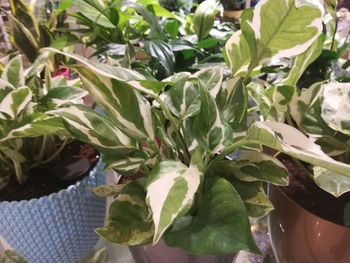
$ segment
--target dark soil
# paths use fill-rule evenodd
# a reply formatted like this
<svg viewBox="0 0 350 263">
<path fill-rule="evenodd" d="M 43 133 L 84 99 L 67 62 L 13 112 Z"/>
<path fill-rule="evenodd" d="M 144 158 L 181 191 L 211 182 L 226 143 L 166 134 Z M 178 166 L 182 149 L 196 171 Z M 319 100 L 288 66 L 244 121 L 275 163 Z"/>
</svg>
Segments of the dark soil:
<svg viewBox="0 0 350 263">
<path fill-rule="evenodd" d="M 344 208 L 347 203 L 350 202 L 350 193 L 347 193 L 337 198 L 318 187 L 316 183 L 311 179 L 307 175 L 303 170 L 303 169 L 296 165 L 292 160 L 287 157 L 282 157 L 278 159 L 280 159 L 285 165 L 288 169 L 290 173 L 290 181 L 288 186 L 281 188 L 285 193 L 301 206 L 309 211 L 314 214 L 322 218 L 337 224 L 343 225 Z"/>
<path fill-rule="evenodd" d="M 45 165 L 31 170 L 25 183 L 26 184 L 20 185 L 14 176 L 12 176 L 9 185 L 0 191 L 0 201 L 14 201 L 29 200 L 35 198 L 37 198 L 55 193 L 72 185 L 86 176 L 95 165 L 97 162 L 99 157 L 96 151 L 90 146 L 74 141 L 67 146 L 56 160 Z"/>
</svg>

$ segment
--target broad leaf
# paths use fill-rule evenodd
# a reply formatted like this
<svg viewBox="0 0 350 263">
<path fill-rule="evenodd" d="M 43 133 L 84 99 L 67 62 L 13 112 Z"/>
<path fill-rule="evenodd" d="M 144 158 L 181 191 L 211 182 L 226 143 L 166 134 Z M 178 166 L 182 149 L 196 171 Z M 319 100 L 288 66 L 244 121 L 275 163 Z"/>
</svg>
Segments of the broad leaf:
<svg viewBox="0 0 350 263">
<path fill-rule="evenodd" d="M 218 3 L 214 0 L 205 0 L 198 6 L 194 14 L 193 19 L 193 27 L 194 31 L 198 37 L 199 41 L 200 40 L 208 36 L 210 31 L 212 28 L 214 24 L 214 19 L 217 12 L 218 12 L 217 7 Z"/>
<path fill-rule="evenodd" d="M 78 101 L 87 95 L 88 95 L 88 92 L 79 88 L 75 87 L 65 86 L 56 86 L 48 91 L 48 92 L 42 99 L 42 103 L 43 103 L 50 109 L 55 109 L 63 106 L 69 104 L 76 103 L 80 102 Z"/>
<path fill-rule="evenodd" d="M 340 132 L 350 135 L 350 83 L 341 83 L 331 82 L 322 86 L 322 111 L 321 115 L 325 122 L 333 129 Z"/>
<path fill-rule="evenodd" d="M 252 20 L 248 22 L 249 28 L 243 22 L 243 34 L 247 41 L 250 46 L 252 56 L 250 66 L 251 69 L 262 63 L 270 59 L 274 59 L 286 57 L 292 57 L 303 53 L 309 48 L 322 32 L 322 11 L 319 7 L 311 5 L 302 1 L 297 2 L 294 0 L 277 0 L 273 1 L 267 0 L 261 0 L 255 7 L 253 14 Z M 249 43 L 253 41 L 255 43 Z M 254 32 L 249 32 L 251 30 Z"/>
<path fill-rule="evenodd" d="M 1 78 L 2 80 L 7 82 L 11 84 L 12 86 L 16 87 L 20 87 L 25 85 L 25 78 L 22 61 L 22 57 L 21 55 L 17 55 L 17 56 L 10 60 L 6 65 L 2 73 Z"/>
<path fill-rule="evenodd" d="M 32 92 L 29 87 L 24 86 L 20 88 L 18 88 L 8 93 L 0 102 L 0 113 L 6 114 L 8 116 L 12 119 L 14 119 L 18 117 L 18 116 L 24 109 L 32 99 Z M 0 114 L 0 118 L 1 120 L 1 116 Z"/>
<path fill-rule="evenodd" d="M 216 153 L 222 149 L 226 143 L 226 142 L 231 140 L 232 136 L 232 131 L 231 129 L 221 116 L 214 99 L 210 94 L 206 87 L 199 80 L 199 84 L 201 107 L 200 112 L 194 118 L 192 123 L 193 134 L 195 138 L 201 146 L 212 153 Z"/>
<path fill-rule="evenodd" d="M 232 35 L 225 45 L 224 52 L 225 59 L 232 72 L 234 76 L 238 75 L 247 71 L 249 65 L 250 59 L 250 53 L 249 46 L 241 31 L 242 30 L 239 30 L 232 34 Z"/>
<path fill-rule="evenodd" d="M 171 246 L 175 246 L 183 248 L 192 253 L 197 254 L 227 254 L 242 250 L 246 250 L 254 252 L 259 252 L 252 238 L 246 208 L 239 195 L 233 187 L 230 182 L 223 178 L 213 178 L 207 182 L 199 205 L 197 214 L 193 218 L 189 225 L 180 230 L 170 230 L 165 233 L 164 237 L 167 244 Z"/>
<path fill-rule="evenodd" d="M 239 157 L 238 160 L 234 160 L 228 165 L 232 170 L 233 175 L 242 181 L 249 182 L 258 181 L 263 181 L 282 186 L 288 185 L 288 175 L 289 177 L 288 171 L 284 165 L 277 159 L 269 155 L 259 152 L 248 152 Z"/>
<path fill-rule="evenodd" d="M 109 208 L 107 221 L 105 226 L 97 229 L 96 232 L 103 238 L 111 242 L 120 244 L 131 245 L 141 245 L 149 242 L 152 238 L 154 234 L 154 226 L 150 216 L 149 209 L 145 202 L 146 194 L 143 183 L 139 180 L 130 183 L 124 187 L 116 199 L 112 203 Z"/>
<path fill-rule="evenodd" d="M 249 128 L 247 135 L 247 142 L 261 144 L 285 153 L 295 158 L 309 163 L 313 165 L 325 168 L 350 178 L 350 165 L 340 162 L 334 160 L 325 154 L 318 145 L 315 144 L 297 129 L 282 123 L 274 122 L 256 122 Z"/>
<path fill-rule="evenodd" d="M 318 58 L 322 51 L 323 45 L 325 39 L 325 35 L 321 35 L 306 51 L 299 55 L 294 58 L 293 61 L 291 69 L 283 82 L 283 84 L 287 85 L 294 86 L 298 83 L 298 81 L 308 66 Z"/>
<path fill-rule="evenodd" d="M 162 161 L 154 168 L 148 177 L 147 190 L 147 201 L 152 211 L 152 215 L 155 226 L 155 234 L 153 240 L 153 244 L 157 243 L 164 233 L 178 216 L 187 212 L 191 207 L 202 177 L 202 172 L 199 167 L 200 164 L 193 162 L 189 168 L 180 162 L 172 161 Z"/>
<path fill-rule="evenodd" d="M 206 87 L 209 91 L 212 96 L 212 97 L 216 98 L 221 89 L 221 85 L 223 81 L 223 68 L 219 67 L 215 67 L 211 68 L 206 68 L 195 73 L 193 76 L 201 80 L 202 82 Z"/>
<path fill-rule="evenodd" d="M 106 16 L 105 11 L 108 7 L 107 4 L 102 1 L 72 0 L 74 5 L 79 11 L 81 13 L 87 18 L 98 25 L 108 28 L 116 28 L 117 25 L 114 25 L 110 20 L 108 16 Z"/>
<path fill-rule="evenodd" d="M 197 114 L 200 110 L 201 102 L 199 96 L 199 90 L 198 86 L 195 82 L 187 81 L 187 78 L 177 82 L 165 93 L 164 100 L 170 111 L 181 121 L 182 121 Z"/>
<path fill-rule="evenodd" d="M 62 117 L 64 120 L 66 128 L 77 138 L 81 141 L 91 144 L 103 151 L 129 152 L 131 150 L 128 150 L 133 144 L 129 137 L 119 130 L 113 122 L 106 116 L 101 116 L 89 108 L 84 106 L 76 105 L 59 109 L 49 112 L 50 114 Z"/>
<path fill-rule="evenodd" d="M 139 140 L 154 139 L 154 131 L 150 105 L 148 101 L 134 89 L 131 85 L 126 82 L 104 76 L 95 72 L 84 66 L 75 66 L 74 68 L 78 71 L 85 86 L 85 87 L 94 98 L 99 105 L 104 109 L 122 131 L 133 138 Z"/>
<path fill-rule="evenodd" d="M 162 65 L 168 76 L 174 73 L 174 65 L 175 61 L 174 54 L 173 54 L 171 46 L 165 42 L 158 40 L 153 40 L 151 41 L 145 41 L 144 46 L 147 51 L 154 59 L 158 60 L 161 65 Z"/>
<path fill-rule="evenodd" d="M 345 193 L 350 191 L 350 178 L 341 174 L 331 171 L 321 167 L 320 167 L 315 166 L 313 170 L 314 172 L 314 179 L 318 186 L 328 192 L 337 197 L 338 197 Z"/>
</svg>

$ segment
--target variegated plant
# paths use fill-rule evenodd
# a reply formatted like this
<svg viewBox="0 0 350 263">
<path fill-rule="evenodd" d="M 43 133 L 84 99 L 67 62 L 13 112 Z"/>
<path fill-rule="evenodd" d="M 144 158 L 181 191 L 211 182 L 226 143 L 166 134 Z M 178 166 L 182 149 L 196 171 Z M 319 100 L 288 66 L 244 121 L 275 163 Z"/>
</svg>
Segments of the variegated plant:
<svg viewBox="0 0 350 263">
<path fill-rule="evenodd" d="M 74 68 L 79 74 L 85 87 L 103 110 L 105 114 L 101 115 L 83 106 L 68 106 L 50 112 L 54 116 L 61 116 L 67 129 L 77 138 L 98 148 L 103 154 L 108 167 L 127 177 L 133 174 L 133 180 L 121 185 L 104 186 L 94 189 L 96 193 L 116 196 L 110 207 L 106 225 L 96 230 L 102 237 L 112 242 L 131 245 L 156 244 L 162 237 L 169 246 L 177 246 L 196 254 L 225 254 L 240 250 L 259 251 L 251 238 L 248 216 L 255 217 L 263 216 L 273 208 L 263 190 L 262 183 L 267 182 L 278 185 L 288 185 L 288 172 L 284 165 L 274 157 L 263 153 L 261 145 L 269 147 L 298 159 L 348 177 L 350 173 L 350 166 L 334 160 L 326 155 L 321 148 L 296 129 L 280 122 L 253 121 L 249 118 L 247 84 L 264 61 L 283 56 L 296 57 L 310 48 L 320 35 L 322 26 L 322 10 L 311 2 L 286 0 L 263 0 L 254 9 L 245 12 L 242 19 L 242 32 L 233 36 L 240 39 L 230 41 L 226 55 L 233 74 L 228 78 L 223 78 L 223 68 L 217 67 L 204 69 L 196 73 L 180 72 L 162 81 L 150 80 L 136 72 L 128 69 L 101 64 L 95 64 L 81 57 L 51 49 L 45 50 L 63 54 L 79 62 Z M 244 43 L 248 45 L 231 47 L 235 43 Z M 246 52 L 238 52 L 241 48 L 247 48 Z M 232 153 L 236 157 L 224 158 Z M 290 25 L 291 16 L 296 19 Z"/>
<path fill-rule="evenodd" d="M 340 38 L 334 30 L 337 20 L 333 19 L 335 4 L 325 0 L 325 10 L 320 6 L 312 6 L 319 1 L 305 1 L 305 12 L 311 8 L 316 12 L 319 8 L 324 16 L 327 31 L 309 38 L 313 40 L 304 48 L 301 41 L 298 49 L 302 48 L 301 52 L 284 54 L 283 59 L 288 59 L 288 66 L 278 72 L 278 77 L 272 76 L 277 74 L 268 74 L 267 78 L 261 79 L 263 63 L 254 64 L 255 68 L 252 73 L 253 79 L 246 80 L 246 85 L 249 93 L 254 98 L 262 118 L 268 120 L 287 122 L 298 129 L 317 144 L 331 157 L 346 164 L 350 164 L 350 143 L 349 130 L 350 108 L 350 90 L 348 80 L 345 75 L 349 74 L 344 71 L 349 63 L 341 60 L 341 56 L 348 47 L 347 38 Z M 252 52 L 251 47 L 259 46 L 263 38 L 256 37 L 256 43 L 248 45 L 249 39 L 249 32 L 244 32 L 246 20 L 242 20 L 242 31 L 235 34 L 227 44 L 227 54 L 236 54 L 226 57 L 234 75 L 238 76 L 243 75 L 250 69 L 254 59 L 249 56 Z M 313 166 L 302 166 L 321 188 L 337 197 L 350 191 L 350 177 L 345 174 L 340 174 L 325 168 L 321 168 L 317 165 Z M 310 25 L 305 24 L 301 36 L 305 36 L 319 29 L 320 23 L 317 18 L 308 15 L 305 21 L 309 19 Z M 258 9 L 270 8 L 268 3 L 263 1 Z M 279 41 L 279 44 L 290 44 L 290 41 Z M 294 7 L 290 5 L 291 11 L 288 16 L 292 16 Z M 288 30 L 295 30 L 292 26 L 286 24 Z M 283 24 L 287 23 L 290 18 L 285 18 Z M 272 51 L 272 59 L 281 57 L 275 56 Z M 284 29 L 281 33 L 286 34 L 289 32 Z M 307 33 L 305 28 L 309 28 L 311 32 Z M 273 46 L 264 46 L 272 50 Z M 244 16 L 250 15 L 248 10 Z M 252 19 L 253 26 L 255 14 Z M 294 26 L 297 24 L 293 18 Z"/>
<path fill-rule="evenodd" d="M 23 69 L 22 56 L 18 55 L 9 61 L 2 72 L 0 82 L 0 189 L 6 186 L 12 175 L 16 175 L 19 183 L 24 183 L 30 169 L 53 160 L 71 138 L 65 129 L 60 118 L 48 115 L 47 111 L 53 110 L 72 103 L 82 103 L 81 98 L 88 93 L 78 87 L 71 86 L 75 83 L 69 83 L 64 77 L 51 78 L 49 70 L 43 71 L 39 68 L 33 66 L 27 69 Z M 45 78 L 42 80 L 40 72 L 45 73 Z M 74 81 L 78 84 L 80 81 Z"/>
</svg>

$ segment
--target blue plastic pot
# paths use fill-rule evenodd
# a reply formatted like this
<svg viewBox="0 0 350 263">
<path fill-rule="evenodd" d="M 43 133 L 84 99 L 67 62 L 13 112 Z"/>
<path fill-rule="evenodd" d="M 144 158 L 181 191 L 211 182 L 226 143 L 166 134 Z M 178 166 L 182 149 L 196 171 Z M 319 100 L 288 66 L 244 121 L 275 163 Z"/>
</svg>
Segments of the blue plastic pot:
<svg viewBox="0 0 350 263">
<path fill-rule="evenodd" d="M 97 242 L 99 238 L 94 231 L 94 229 L 103 225 L 105 217 L 106 205 L 105 199 L 97 197 L 92 193 L 91 188 L 106 182 L 106 176 L 103 172 L 104 164 L 100 161 L 87 177 L 78 183 L 56 193 L 36 199 L 28 201 L 12 202 L 0 202 L 0 234 L 11 247 L 31 263 L 73 263 L 87 255 Z"/>
</svg>

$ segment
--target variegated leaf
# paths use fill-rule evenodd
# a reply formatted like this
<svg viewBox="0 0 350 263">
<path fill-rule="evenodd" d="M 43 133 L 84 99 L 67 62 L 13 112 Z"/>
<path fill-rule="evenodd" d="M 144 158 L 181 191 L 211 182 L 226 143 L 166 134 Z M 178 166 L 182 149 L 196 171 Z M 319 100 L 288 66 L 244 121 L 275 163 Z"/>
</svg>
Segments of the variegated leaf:
<svg viewBox="0 0 350 263">
<path fill-rule="evenodd" d="M 245 250 L 257 253 L 258 249 L 255 244 L 251 235 L 250 226 L 245 206 L 239 195 L 230 182 L 224 178 L 216 177 L 211 177 L 206 183 L 202 193 L 202 197 L 198 205 L 198 211 L 193 217 L 191 221 L 186 226 L 179 229 L 171 229 L 165 233 L 165 241 L 170 246 L 177 246 L 187 250 L 195 254 L 229 254 L 236 251 Z"/>
<path fill-rule="evenodd" d="M 211 68 L 206 68 L 199 71 L 195 73 L 192 77 L 194 77 L 200 79 L 205 86 L 206 86 L 210 93 L 212 97 L 216 98 L 216 97 L 220 91 L 222 82 L 223 82 L 223 68 L 221 67 L 215 67 Z"/>
<path fill-rule="evenodd" d="M 291 69 L 286 77 L 283 81 L 282 83 L 286 85 L 295 86 L 298 82 L 300 78 L 308 66 L 318 58 L 322 51 L 323 45 L 325 39 L 325 35 L 321 35 L 306 51 L 299 55 L 294 58 L 293 61 Z"/>
<path fill-rule="evenodd" d="M 350 83 L 344 83 L 330 82 L 322 86 L 322 95 L 321 93 L 322 104 L 321 105 L 322 111 L 321 115 L 324 121 L 333 129 L 340 132 L 350 135 Z"/>
<path fill-rule="evenodd" d="M 4 136 L 0 138 L 0 143 L 10 139 L 28 137 L 36 137 L 46 135 L 64 135 L 68 136 L 69 135 L 66 130 L 60 117 L 45 116 L 43 117 L 37 118 L 28 123 L 24 123 L 23 126 L 18 127 L 10 131 Z"/>
<path fill-rule="evenodd" d="M 247 71 L 250 61 L 251 56 L 250 55 L 249 45 L 243 35 L 241 30 L 239 30 L 232 34 L 232 35 L 225 45 L 224 52 L 225 59 L 232 72 L 233 76 L 236 76 Z"/>
<path fill-rule="evenodd" d="M 101 116 L 89 108 L 81 105 L 76 105 L 64 108 L 63 108 L 48 112 L 50 114 L 63 117 L 67 129 L 77 138 L 81 141 L 91 144 L 95 146 L 102 151 L 114 151 L 129 152 L 132 145 L 130 138 L 120 131 L 112 121 L 107 117 Z"/>
<path fill-rule="evenodd" d="M 232 169 L 232 171 L 235 177 L 242 181 L 251 182 L 259 180 L 282 186 L 288 185 L 289 180 L 288 177 L 289 176 L 287 168 L 277 159 L 269 155 L 259 152 L 252 151 L 244 154 L 234 161 L 229 165 Z"/>
<path fill-rule="evenodd" d="M 221 113 L 226 121 L 230 123 L 233 128 L 240 127 L 243 123 L 247 114 L 248 104 L 248 96 L 247 91 L 242 79 L 238 77 L 232 78 L 223 82 L 222 87 L 219 94 L 216 98 L 216 102 Z"/>
<path fill-rule="evenodd" d="M 322 167 L 330 170 L 350 178 L 350 165 L 336 161 L 325 154 L 318 145 L 314 143 L 302 133 L 296 129 L 283 123 L 273 122 L 256 122 L 249 128 L 247 135 L 247 142 L 261 144 L 287 154 L 294 158 L 307 162 L 313 165 Z"/>
<path fill-rule="evenodd" d="M 202 2 L 201 2 L 199 6 L 197 8 L 194 14 L 193 19 L 193 29 L 196 34 L 197 35 L 199 40 L 200 40 L 208 36 L 210 31 L 213 28 L 215 16 L 218 11 L 217 8 L 218 4 L 216 0 L 206 0 Z"/>
<path fill-rule="evenodd" d="M 130 245 L 142 245 L 150 242 L 154 233 L 154 225 L 151 218 L 149 208 L 145 202 L 146 195 L 143 180 L 137 180 L 139 181 L 134 181 L 125 186 L 119 194 L 117 198 L 112 202 L 109 208 L 107 221 L 105 226 L 97 229 L 96 232 L 103 238 L 114 243 Z"/>
<path fill-rule="evenodd" d="M 89 94 L 88 92 L 82 89 L 76 87 L 64 86 L 57 86 L 48 90 L 48 92 L 42 99 L 42 103 L 49 109 L 55 109 L 63 106 L 69 104 L 75 103 L 79 103 L 83 97 L 84 97 Z"/>
<path fill-rule="evenodd" d="M 199 80 L 199 84 L 201 107 L 200 112 L 194 118 L 192 124 L 193 134 L 195 138 L 201 146 L 212 153 L 216 153 L 222 150 L 227 141 L 230 141 L 232 137 L 232 129 L 228 125 L 223 119 L 217 107 L 216 103 L 214 99 L 210 94 L 206 87 Z"/>
<path fill-rule="evenodd" d="M 192 160 L 190 167 L 186 167 L 183 163 L 174 161 L 162 161 L 154 168 L 148 177 L 147 190 L 147 202 L 151 209 L 153 214 L 153 221 L 155 225 L 155 233 L 153 239 L 153 244 L 157 243 L 164 233 L 178 216 L 188 211 L 193 203 L 196 193 L 201 181 L 202 173 L 199 162 L 200 156 L 195 156 Z"/>
<path fill-rule="evenodd" d="M 25 85 L 25 78 L 22 60 L 22 56 L 21 55 L 17 55 L 17 56 L 11 59 L 6 65 L 2 73 L 1 78 L 2 80 L 7 82 L 11 84 L 14 87 L 20 87 Z"/>
<path fill-rule="evenodd" d="M 17 118 L 20 113 L 22 112 L 32 99 L 32 94 L 33 96 L 31 89 L 25 86 L 18 88 L 8 93 L 0 102 L 0 120 L 1 118 L 1 114 L 2 112 L 5 119 L 7 116 L 13 119 Z"/>
<path fill-rule="evenodd" d="M 102 185 L 92 188 L 92 190 L 94 193 L 96 195 L 100 197 L 107 197 L 112 196 L 114 197 L 118 195 L 126 185 L 127 184 L 117 184 L 115 185 Z"/>
<path fill-rule="evenodd" d="M 73 67 L 78 71 L 85 86 L 85 87 L 94 98 L 97 103 L 101 106 L 122 131 L 134 139 L 143 141 L 149 139 L 154 140 L 154 130 L 150 104 L 142 95 L 135 91 L 134 87 L 124 81 L 121 81 L 114 78 L 110 78 L 93 71 L 87 67 L 78 65 Z"/>
<path fill-rule="evenodd" d="M 350 178 L 341 174 L 337 173 L 321 167 L 320 167 L 315 166 L 313 170 L 314 172 L 314 179 L 318 186 L 336 197 L 338 197 L 345 193 L 350 191 Z"/>
<path fill-rule="evenodd" d="M 184 79 L 175 83 L 164 95 L 164 101 L 167 106 L 172 113 L 181 121 L 182 121 L 199 113 L 201 102 L 200 102 L 198 85 L 194 82 Z"/>
<path fill-rule="evenodd" d="M 251 47 L 251 58 L 250 68 L 254 68 L 260 64 L 270 59 L 276 59 L 286 57 L 292 57 L 301 54 L 307 50 L 319 36 L 322 31 L 322 17 L 323 13 L 319 6 L 310 5 L 304 1 L 286 0 L 277 0 L 273 1 L 267 0 L 261 0 L 255 7 L 251 21 L 246 21 L 249 27 L 242 21 L 243 34 Z M 253 40 L 256 43 L 249 43 Z M 255 45 L 255 50 L 252 49 Z"/>
<path fill-rule="evenodd" d="M 237 180 L 231 178 L 230 182 L 231 182 L 236 190 L 239 194 L 246 207 L 248 216 L 255 218 L 259 218 L 264 216 L 268 214 L 273 208 L 272 204 L 265 193 L 261 182 L 244 182 Z"/>
</svg>

